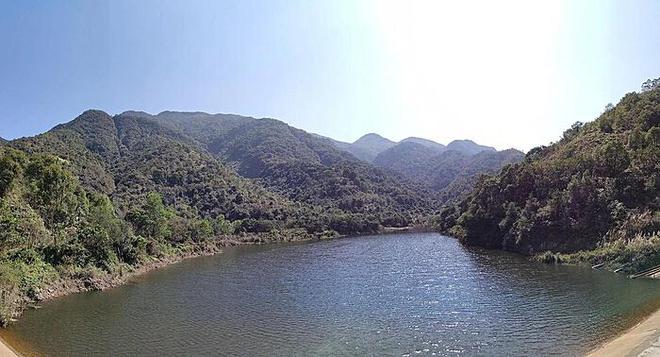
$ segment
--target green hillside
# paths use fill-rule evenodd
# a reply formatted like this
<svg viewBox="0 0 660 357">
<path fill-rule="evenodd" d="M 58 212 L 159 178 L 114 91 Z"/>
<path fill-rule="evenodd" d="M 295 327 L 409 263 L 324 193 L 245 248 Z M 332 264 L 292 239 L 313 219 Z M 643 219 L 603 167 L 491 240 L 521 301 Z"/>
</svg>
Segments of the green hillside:
<svg viewBox="0 0 660 357">
<path fill-rule="evenodd" d="M 626 94 L 616 106 L 611 106 L 595 121 L 585 124 L 577 123 L 567 130 L 559 142 L 546 146 L 538 147 L 528 152 L 523 162 L 504 168 L 498 175 L 480 180 L 471 194 L 459 204 L 442 211 L 438 221 L 439 229 L 457 235 L 466 244 L 509 250 L 532 255 L 546 252 L 542 258 L 551 261 L 587 261 L 593 263 L 605 262 L 611 267 L 634 271 L 643 267 L 660 263 L 660 219 L 658 190 L 660 182 L 660 90 L 657 79 L 654 85 L 647 84 L 642 92 Z"/>
<path fill-rule="evenodd" d="M 194 113 L 180 113 L 166 112 L 152 117 L 164 126 L 176 128 L 200 143 L 204 149 L 209 151 L 222 161 L 234 167 L 241 176 L 253 179 L 264 187 L 291 200 L 343 214 L 359 215 L 383 225 L 405 226 L 414 223 L 424 216 L 430 214 L 438 203 L 437 196 L 424 188 L 420 187 L 401 175 L 379 169 L 338 149 L 328 140 L 292 127 L 278 120 Z"/>
<path fill-rule="evenodd" d="M 467 194 L 478 177 L 483 174 L 493 174 L 499 171 L 505 165 L 521 161 L 524 154 L 518 150 L 512 149 L 502 151 L 484 150 L 474 152 L 478 149 L 468 150 L 471 154 L 451 149 L 447 149 L 418 142 L 404 140 L 400 143 L 380 153 L 374 160 L 374 165 L 386 169 L 393 170 L 407 177 L 434 192 L 440 192 L 443 202 L 452 201 Z"/>
</svg>

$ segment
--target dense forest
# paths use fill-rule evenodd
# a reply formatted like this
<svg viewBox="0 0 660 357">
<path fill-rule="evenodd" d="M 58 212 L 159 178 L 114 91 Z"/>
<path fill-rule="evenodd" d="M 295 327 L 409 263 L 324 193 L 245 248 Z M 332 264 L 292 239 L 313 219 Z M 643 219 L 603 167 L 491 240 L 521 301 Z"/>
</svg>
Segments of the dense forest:
<svg viewBox="0 0 660 357">
<path fill-rule="evenodd" d="M 454 141 L 446 147 L 439 147 L 417 142 L 404 140 L 400 143 L 378 154 L 374 160 L 374 165 L 386 169 L 390 169 L 403 175 L 434 192 L 440 192 L 443 202 L 451 202 L 464 197 L 471 189 L 477 178 L 483 174 L 493 174 L 499 171 L 503 166 L 521 161 L 524 154 L 518 150 L 512 149 L 497 151 L 491 148 L 484 147 L 469 141 Z"/>
<path fill-rule="evenodd" d="M 19 139 L 0 145 L 0 325 L 9 322 L 27 303 L 64 292 L 101 288 L 141 267 L 190 255 L 212 253 L 225 244 L 286 241 L 376 232 L 385 227 L 400 227 L 419 223 L 439 206 L 437 196 L 417 187 L 404 177 L 375 167 L 337 149 L 326 140 L 271 119 L 260 120 L 235 116 L 166 112 L 156 116 L 138 112 L 127 112 L 113 117 L 101 111 L 89 110 L 73 120 L 35 137 Z"/>
<path fill-rule="evenodd" d="M 578 122 L 566 131 L 557 143 L 532 149 L 526 155 L 523 162 L 505 167 L 498 175 L 481 178 L 468 198 L 443 210 L 436 220 L 439 229 L 457 236 L 466 244 L 513 251 L 536 256 L 541 260 L 551 262 L 588 262 L 632 272 L 650 266 L 660 264 L 660 200 L 658 193 L 660 182 L 660 80 L 645 82 L 641 92 L 627 93 L 616 106 L 608 105 L 602 115 L 594 121 L 585 124 Z"/>
<path fill-rule="evenodd" d="M 646 82 L 641 93 L 629 93 L 615 106 L 609 106 L 595 122 L 574 124 L 557 143 L 533 149 L 525 155 L 515 149 L 500 151 L 462 139 L 446 146 L 422 138 L 409 138 L 396 143 L 371 133 L 350 145 L 299 130 L 280 121 L 221 114 L 166 112 L 154 115 L 137 111 L 111 116 L 99 110 L 88 110 L 74 120 L 35 137 L 0 142 L 0 324 L 6 324 L 28 304 L 56 294 L 108 286 L 139 269 L 193 255 L 212 254 L 223 245 L 309 239 L 378 232 L 389 227 L 430 226 L 458 237 L 462 243 L 519 252 L 547 262 L 575 262 L 606 263 L 609 268 L 634 271 L 660 262 L 660 222 L 658 190 L 660 169 L 660 80 Z"/>
<path fill-rule="evenodd" d="M 323 138 L 333 146 L 377 167 L 404 176 L 413 182 L 417 187 L 433 193 L 443 203 L 458 201 L 468 194 L 479 176 L 483 174 L 493 174 L 499 171 L 505 165 L 521 161 L 525 154 L 515 149 L 502 150 L 498 152 L 495 148 L 478 144 L 470 140 L 455 140 L 445 145 L 426 139 L 415 137 L 409 137 L 398 142 L 392 141 L 377 134 L 371 133 L 361 137 L 353 143 L 349 143 Z"/>
</svg>

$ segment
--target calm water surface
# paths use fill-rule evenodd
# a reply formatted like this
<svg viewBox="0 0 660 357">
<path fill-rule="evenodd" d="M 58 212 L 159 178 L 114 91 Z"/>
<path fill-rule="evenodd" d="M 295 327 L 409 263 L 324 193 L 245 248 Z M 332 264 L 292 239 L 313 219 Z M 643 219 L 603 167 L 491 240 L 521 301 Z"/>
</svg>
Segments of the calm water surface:
<svg viewBox="0 0 660 357">
<path fill-rule="evenodd" d="M 660 285 L 657 281 L 624 279 L 614 274 L 581 268 L 536 264 L 513 254 L 464 248 L 453 239 L 434 234 L 398 234 L 394 235 L 354 238 L 306 244 L 232 248 L 217 256 L 193 259 L 145 275 L 125 286 L 100 293 L 77 294 L 47 303 L 42 309 L 28 311 L 19 322 L 2 335 L 25 354 L 65 356 L 109 355 L 114 356 L 150 355 L 155 356 L 208 355 L 284 356 L 305 355 L 578 355 L 629 326 L 660 303 Z"/>
</svg>

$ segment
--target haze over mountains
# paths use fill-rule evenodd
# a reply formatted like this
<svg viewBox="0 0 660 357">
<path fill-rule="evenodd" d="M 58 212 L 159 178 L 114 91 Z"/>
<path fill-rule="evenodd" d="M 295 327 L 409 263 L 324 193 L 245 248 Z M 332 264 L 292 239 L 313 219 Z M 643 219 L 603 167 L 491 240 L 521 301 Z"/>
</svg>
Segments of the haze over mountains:
<svg viewBox="0 0 660 357">
<path fill-rule="evenodd" d="M 404 139 L 397 143 L 381 136 L 375 133 L 368 133 L 358 139 L 352 143 L 343 142 L 328 138 L 336 147 L 352 154 L 363 161 L 374 162 L 379 154 L 398 145 L 408 143 L 412 143 L 423 146 L 438 153 L 451 150 L 459 152 L 468 155 L 473 155 L 483 151 L 489 151 L 493 152 L 497 150 L 492 147 L 480 145 L 470 140 L 455 140 L 446 145 L 441 144 L 428 139 L 416 137 L 411 137 Z"/>
<path fill-rule="evenodd" d="M 498 152 L 495 148 L 478 144 L 470 140 L 455 140 L 445 145 L 426 139 L 415 137 L 406 138 L 397 143 L 374 133 L 370 133 L 363 136 L 353 143 L 346 143 L 327 138 L 334 146 L 378 167 L 396 172 L 435 192 L 440 192 L 443 201 L 450 201 L 461 197 L 463 193 L 468 191 L 481 174 L 493 174 L 507 164 L 514 163 L 522 160 L 524 153 L 514 149 L 503 150 Z"/>
</svg>

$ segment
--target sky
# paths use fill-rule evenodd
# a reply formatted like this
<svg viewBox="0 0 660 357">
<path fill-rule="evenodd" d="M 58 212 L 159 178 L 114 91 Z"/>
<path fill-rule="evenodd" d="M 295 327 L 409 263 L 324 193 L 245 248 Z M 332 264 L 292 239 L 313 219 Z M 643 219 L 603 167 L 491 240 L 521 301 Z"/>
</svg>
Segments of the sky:
<svg viewBox="0 0 660 357">
<path fill-rule="evenodd" d="M 501 149 L 513 147 L 523 150 L 556 141 L 573 122 L 594 120 L 608 103 L 616 103 L 625 93 L 638 90 L 643 80 L 660 77 L 660 2 L 651 0 L 621 1 L 425 1 L 351 0 L 123 1 L 31 1 L 0 0 L 0 136 L 8 139 L 39 134 L 94 107 L 114 115 L 130 109 L 156 113 L 166 110 L 200 111 L 277 118 L 304 130 L 350 142 L 371 131 L 396 141 L 413 135 L 446 143 L 455 139 L 469 139 Z"/>
</svg>

